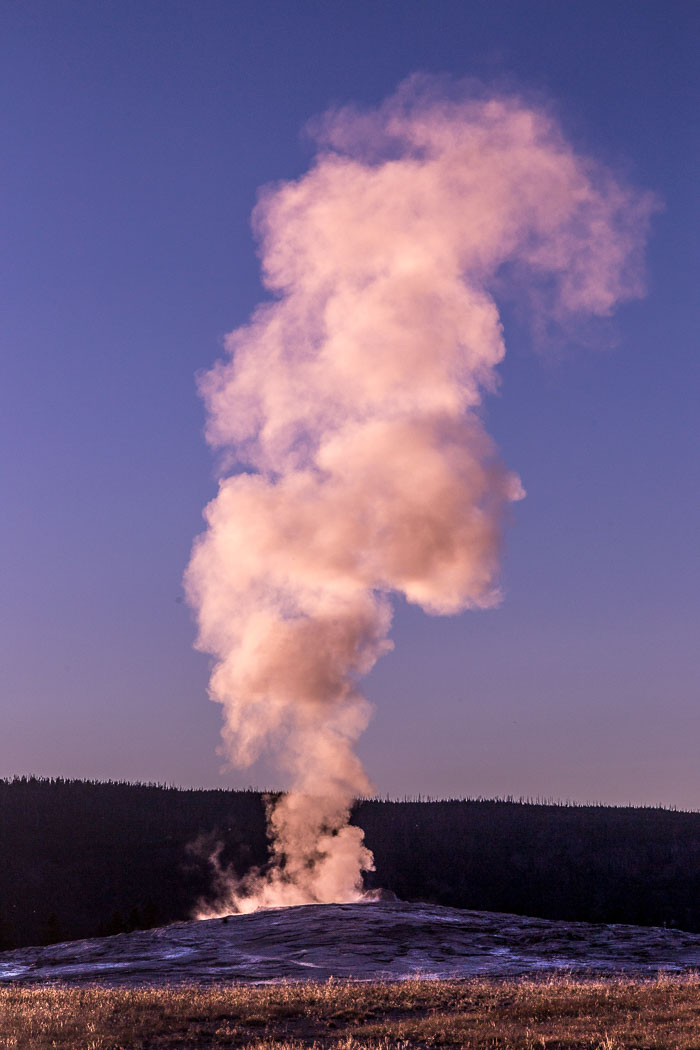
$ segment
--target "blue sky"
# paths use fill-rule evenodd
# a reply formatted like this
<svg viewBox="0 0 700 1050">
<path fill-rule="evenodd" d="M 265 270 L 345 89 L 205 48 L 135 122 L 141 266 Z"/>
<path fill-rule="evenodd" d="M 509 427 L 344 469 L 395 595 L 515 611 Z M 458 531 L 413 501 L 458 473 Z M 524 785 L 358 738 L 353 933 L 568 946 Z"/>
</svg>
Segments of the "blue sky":
<svg viewBox="0 0 700 1050">
<path fill-rule="evenodd" d="M 400 604 L 393 633 L 396 649 L 379 663 L 366 684 L 377 713 L 359 748 L 379 794 L 517 795 L 700 806 L 698 670 L 698 472 L 697 49 L 699 8 L 691 2 L 330 2 L 140 3 L 7 3 L 0 15 L 3 333 L 0 366 L 1 490 L 0 773 L 136 778 L 199 786 L 272 785 L 276 776 L 264 762 L 248 771 L 219 773 L 219 709 L 206 700 L 207 659 L 191 650 L 194 628 L 180 581 L 215 478 L 194 377 L 220 356 L 223 334 L 243 323 L 263 294 L 249 218 L 260 185 L 301 175 L 312 157 L 303 126 L 332 103 L 376 104 L 414 71 L 470 76 L 549 100 L 572 142 L 661 199 L 647 251 L 648 295 L 618 311 L 603 346 L 533 348 L 529 334 L 508 311 L 501 392 L 488 400 L 486 419 L 507 464 L 521 475 L 529 496 L 514 508 L 504 555 L 505 600 L 499 609 L 435 619 Z"/>
</svg>

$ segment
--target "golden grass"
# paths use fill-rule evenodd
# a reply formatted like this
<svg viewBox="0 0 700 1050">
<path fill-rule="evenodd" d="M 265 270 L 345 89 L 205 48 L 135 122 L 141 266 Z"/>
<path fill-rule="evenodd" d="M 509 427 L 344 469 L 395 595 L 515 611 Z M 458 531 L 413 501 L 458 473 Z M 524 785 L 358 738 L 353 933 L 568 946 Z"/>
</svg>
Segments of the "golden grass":
<svg viewBox="0 0 700 1050">
<path fill-rule="evenodd" d="M 0 1050 L 183 1050 L 241 1048 L 248 1050 L 405 1050 L 409 1048 L 452 1047 L 503 1050 L 700 1050 L 700 975 L 691 975 L 642 980 L 628 978 L 578 979 L 564 977 L 502 981 L 483 979 L 359 983 L 334 980 L 323 983 L 286 983 L 255 987 L 244 985 L 114 988 L 101 987 L 11 986 L 0 989 Z"/>
</svg>

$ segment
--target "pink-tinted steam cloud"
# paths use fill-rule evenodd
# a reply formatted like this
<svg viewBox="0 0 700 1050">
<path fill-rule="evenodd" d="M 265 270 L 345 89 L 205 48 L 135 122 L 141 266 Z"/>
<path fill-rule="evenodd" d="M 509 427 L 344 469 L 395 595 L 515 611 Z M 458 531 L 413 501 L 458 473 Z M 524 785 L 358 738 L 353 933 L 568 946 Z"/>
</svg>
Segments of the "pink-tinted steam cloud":
<svg viewBox="0 0 700 1050">
<path fill-rule="evenodd" d="M 201 380 L 211 445 L 234 451 L 238 471 L 222 479 L 218 494 L 205 510 L 207 529 L 195 543 L 185 582 L 199 622 L 198 647 L 216 657 L 209 695 L 224 706 L 224 742 L 232 761 L 245 765 L 271 745 L 291 778 L 292 788 L 269 814 L 274 857 L 268 870 L 231 887 L 222 909 L 354 900 L 373 861 L 359 830 L 347 824 L 353 799 L 372 790 L 353 748 L 371 713 L 356 683 L 390 647 L 390 593 L 397 592 L 431 613 L 449 614 L 498 602 L 497 574 L 504 508 L 523 494 L 519 479 L 503 467 L 477 413 L 483 394 L 497 386 L 495 370 L 505 351 L 499 314 L 492 293 L 506 264 L 532 287 L 547 289 L 535 300 L 555 317 L 609 314 L 618 302 L 643 293 L 640 260 L 653 201 L 573 151 L 550 116 L 513 96 L 440 100 L 430 82 L 413 79 L 376 111 L 339 110 L 318 123 L 319 151 L 307 175 L 264 191 L 254 213 L 266 285 L 274 296 L 226 340 L 229 355 Z"/>
</svg>

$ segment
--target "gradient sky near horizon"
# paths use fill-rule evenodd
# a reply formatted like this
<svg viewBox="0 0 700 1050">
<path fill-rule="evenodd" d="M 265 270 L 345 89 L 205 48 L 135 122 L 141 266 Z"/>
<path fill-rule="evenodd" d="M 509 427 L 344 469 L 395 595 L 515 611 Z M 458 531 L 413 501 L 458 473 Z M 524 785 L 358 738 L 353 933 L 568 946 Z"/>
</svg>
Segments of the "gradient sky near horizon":
<svg viewBox="0 0 700 1050">
<path fill-rule="evenodd" d="M 248 770 L 220 770 L 220 708 L 206 700 L 209 659 L 192 651 L 195 629 L 182 592 L 182 573 L 216 482 L 194 376 L 222 355 L 222 340 L 264 297 L 249 220 L 259 187 L 304 173 L 313 154 L 303 126 L 333 103 L 377 104 L 413 71 L 471 77 L 548 99 L 574 145 L 660 197 L 647 252 L 648 295 L 620 309 L 600 345 L 532 348 L 529 332 L 505 309 L 506 356 L 500 393 L 487 399 L 486 420 L 507 465 L 522 477 L 528 497 L 514 507 L 506 536 L 501 607 L 446 619 L 398 604 L 392 636 L 396 645 L 365 682 L 377 712 L 358 749 L 380 795 L 521 796 L 700 808 L 698 381 L 698 38 L 700 6 L 692 0 L 505 0 L 229 2 L 28 0 L 6 3 L 0 11 L 2 336 L 0 351 L 0 773 L 136 779 L 192 786 L 277 786 L 277 777 L 265 760 Z"/>
</svg>

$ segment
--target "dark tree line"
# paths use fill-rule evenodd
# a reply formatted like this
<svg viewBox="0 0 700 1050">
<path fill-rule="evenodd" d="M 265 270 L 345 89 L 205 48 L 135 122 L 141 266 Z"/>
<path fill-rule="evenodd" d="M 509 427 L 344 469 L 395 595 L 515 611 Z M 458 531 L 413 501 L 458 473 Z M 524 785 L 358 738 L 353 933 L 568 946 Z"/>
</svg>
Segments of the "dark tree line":
<svg viewBox="0 0 700 1050">
<path fill-rule="evenodd" d="M 404 899 L 421 899 L 454 907 L 507 912 L 554 919 L 678 927 L 700 933 L 700 813 L 651 808 L 528 804 L 515 802 L 454 800 L 430 802 L 364 802 L 357 807 L 356 821 L 365 831 L 367 845 L 374 851 L 378 871 L 371 878 Z"/>
<path fill-rule="evenodd" d="M 207 845 L 213 846 L 217 839 L 226 843 L 226 859 L 241 872 L 265 862 L 267 854 L 264 804 L 259 792 L 187 791 L 153 785 L 19 778 L 0 782 L 0 946 L 7 947 L 115 933 L 188 918 L 198 899 L 208 894 L 212 874 L 206 859 Z M 202 847 L 198 853 L 190 848 L 198 839 Z"/>
<path fill-rule="evenodd" d="M 356 806 L 352 820 L 365 830 L 367 844 L 374 852 L 377 870 L 367 876 L 368 885 L 392 889 L 402 899 L 571 920 L 667 925 L 700 932 L 700 814 L 649 808 L 547 805 L 501 801 L 454 800 L 409 802 L 363 801 Z M 0 782 L 0 949 L 119 932 L 189 918 L 198 900 L 212 894 L 212 875 L 206 856 L 218 841 L 224 845 L 220 860 L 241 874 L 268 861 L 264 798 L 256 791 L 191 791 L 154 785 L 17 778 Z"/>
</svg>

